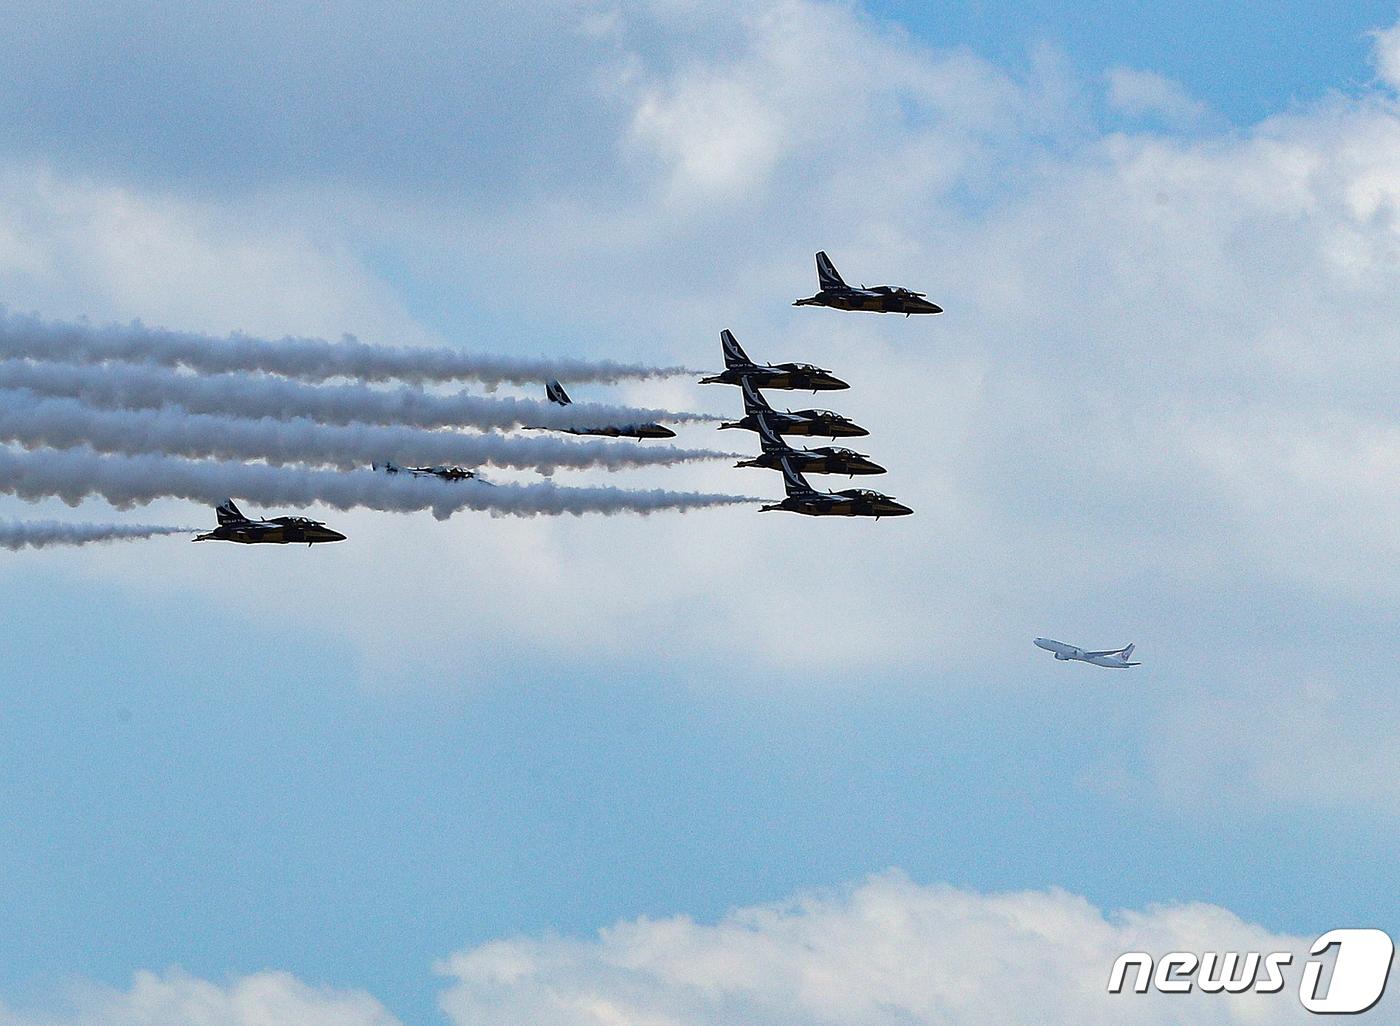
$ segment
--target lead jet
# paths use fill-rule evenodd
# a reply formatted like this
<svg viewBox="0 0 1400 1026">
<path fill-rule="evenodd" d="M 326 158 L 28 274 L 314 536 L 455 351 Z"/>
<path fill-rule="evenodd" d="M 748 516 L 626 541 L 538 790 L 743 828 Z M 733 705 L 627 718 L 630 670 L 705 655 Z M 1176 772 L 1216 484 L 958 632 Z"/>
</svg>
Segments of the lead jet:
<svg viewBox="0 0 1400 1026">
<path fill-rule="evenodd" d="M 218 525 L 214 531 L 196 536 L 193 541 L 221 540 L 247 544 L 276 544 L 299 543 L 313 544 L 345 540 L 346 536 L 326 527 L 323 523 L 299 516 L 285 516 L 262 520 L 251 520 L 241 512 L 232 500 L 228 499 L 216 508 Z"/>
<path fill-rule="evenodd" d="M 817 252 L 816 259 L 820 291 L 814 296 L 794 301 L 793 306 L 823 306 L 850 311 L 892 312 L 906 314 L 939 314 L 943 309 L 926 299 L 926 294 L 895 286 L 855 287 L 847 285 L 825 252 Z"/>
<path fill-rule="evenodd" d="M 1099 666 L 1113 668 L 1125 668 L 1142 664 L 1129 661 L 1135 645 L 1131 644 L 1119 650 L 1086 651 L 1074 646 L 1044 638 L 1035 638 L 1033 644 L 1042 649 L 1052 652 L 1056 660 L 1067 661 L 1083 661 Z"/>
<path fill-rule="evenodd" d="M 870 460 L 867 456 L 845 448 L 827 447 L 792 449 L 768 425 L 766 417 L 758 417 L 757 424 L 762 453 L 758 458 L 737 462 L 736 467 L 752 467 L 781 471 L 783 460 L 801 474 L 844 474 L 848 476 L 882 474 L 886 472 L 884 468 Z"/>
<path fill-rule="evenodd" d="M 477 472 L 457 466 L 409 467 L 401 467 L 389 461 L 382 464 L 376 463 L 372 465 L 373 469 L 392 475 L 406 473 L 414 477 L 434 477 L 448 481 L 459 481 L 473 479 L 477 479 Z"/>
<path fill-rule="evenodd" d="M 721 429 L 732 428 L 759 431 L 760 417 L 774 434 L 816 436 L 832 438 L 866 436 L 870 432 L 841 415 L 826 410 L 774 411 L 750 382 L 744 381 L 741 386 L 746 414 L 741 421 L 721 423 Z"/>
<path fill-rule="evenodd" d="M 787 511 L 809 516 L 875 517 L 912 515 L 912 509 L 898 502 L 894 498 L 875 491 L 860 489 L 852 489 L 835 492 L 817 492 L 785 459 L 780 461 L 787 497 L 779 503 L 761 506 L 760 511 Z"/>
<path fill-rule="evenodd" d="M 660 424 L 648 423 L 616 426 L 612 425 L 582 428 L 575 427 L 561 428 L 549 428 L 545 430 L 557 430 L 572 434 L 608 437 L 630 437 L 640 439 L 668 438 L 675 437 L 674 431 Z M 572 401 L 558 380 L 550 380 L 546 386 L 546 395 L 549 400 L 561 406 L 571 405 Z"/>
<path fill-rule="evenodd" d="M 746 380 L 751 381 L 755 387 L 788 390 L 842 390 L 850 387 L 847 383 L 833 376 L 830 371 L 808 364 L 787 363 L 778 365 L 756 365 L 743 350 L 732 333 L 727 329 L 720 332 L 725 369 L 721 374 L 701 379 L 701 383 L 718 383 L 740 385 Z"/>
</svg>

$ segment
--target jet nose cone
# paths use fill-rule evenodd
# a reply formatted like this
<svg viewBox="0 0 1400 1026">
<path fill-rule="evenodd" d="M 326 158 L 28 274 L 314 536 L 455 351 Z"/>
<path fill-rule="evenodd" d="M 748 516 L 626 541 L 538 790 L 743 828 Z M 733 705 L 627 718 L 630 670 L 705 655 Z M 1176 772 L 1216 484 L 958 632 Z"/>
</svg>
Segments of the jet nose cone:
<svg viewBox="0 0 1400 1026">
<path fill-rule="evenodd" d="M 323 531 L 324 536 L 323 540 L 329 542 L 335 542 L 347 540 L 346 536 L 336 531 L 329 529 Z"/>
<path fill-rule="evenodd" d="M 671 438 L 676 437 L 676 433 L 673 430 L 663 426 L 658 426 L 656 433 L 656 437 L 665 438 Z"/>
<path fill-rule="evenodd" d="M 910 508 L 900 503 L 891 501 L 889 504 L 889 511 L 882 515 L 893 516 L 900 516 L 911 515 L 914 511 Z"/>
</svg>

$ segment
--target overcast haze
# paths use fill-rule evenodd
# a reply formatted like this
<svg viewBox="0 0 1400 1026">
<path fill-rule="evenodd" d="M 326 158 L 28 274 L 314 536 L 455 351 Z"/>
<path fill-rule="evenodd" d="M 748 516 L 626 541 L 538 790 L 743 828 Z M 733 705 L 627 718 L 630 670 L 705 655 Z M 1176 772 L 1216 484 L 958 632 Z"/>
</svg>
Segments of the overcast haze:
<svg viewBox="0 0 1400 1026">
<path fill-rule="evenodd" d="M 11 312 L 222 335 L 235 332 L 719 369 L 719 330 L 730 327 L 755 360 L 817 362 L 853 385 L 848 392 L 768 395 L 775 408 L 832 407 L 872 431 L 853 445 L 890 470 L 872 482 L 917 512 L 881 522 L 758 514 L 754 504 L 577 519 L 305 509 L 350 537 L 318 548 L 190 545 L 179 537 L 1 552 L 0 754 L 0 1025 L 313 1024 L 931 1024 L 1293 1021 L 1295 998 L 1167 1002 L 1102 993 L 1121 950 L 1296 948 L 1334 926 L 1400 927 L 1400 756 L 1396 756 L 1400 517 L 1400 35 L 1394 5 L 1228 4 L 1211 19 L 1118 7 L 958 3 L 937 18 L 917 3 L 684 3 L 335 5 L 9 5 L 0 16 L 0 303 Z M 553 473 L 555 484 L 779 497 L 778 476 L 723 460 Z M 909 320 L 789 306 L 814 290 L 818 248 L 853 282 L 907 284 L 948 312 Z M 681 377 L 567 385 L 576 400 L 737 417 L 739 391 Z M 98 524 L 213 524 L 212 509 L 166 498 L 130 511 L 4 495 L 1 517 Z M 1142 667 L 1121 673 L 1051 660 L 1036 635 L 1101 649 L 1135 642 Z M 681 448 L 757 451 L 753 435 L 678 423 Z"/>
</svg>

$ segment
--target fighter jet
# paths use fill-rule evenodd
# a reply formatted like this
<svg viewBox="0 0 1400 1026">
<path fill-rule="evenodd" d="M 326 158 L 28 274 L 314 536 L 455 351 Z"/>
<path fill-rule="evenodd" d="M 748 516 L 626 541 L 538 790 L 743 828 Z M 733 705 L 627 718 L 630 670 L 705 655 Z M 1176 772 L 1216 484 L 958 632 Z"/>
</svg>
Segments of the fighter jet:
<svg viewBox="0 0 1400 1026">
<path fill-rule="evenodd" d="M 345 536 L 326 527 L 323 523 L 299 516 L 285 516 L 262 520 L 251 520 L 242 513 L 230 498 L 216 508 L 218 526 L 214 531 L 196 536 L 193 541 L 220 540 L 249 544 L 323 543 L 345 540 Z"/>
<path fill-rule="evenodd" d="M 809 516 L 881 517 L 909 515 L 914 511 L 889 496 L 871 490 L 853 489 L 836 492 L 818 492 L 810 486 L 801 473 L 797 471 L 785 459 L 780 461 L 787 497 L 780 503 L 761 506 L 760 511 L 788 511 Z"/>
<path fill-rule="evenodd" d="M 943 312 L 942 308 L 926 299 L 925 294 L 894 286 L 882 286 L 854 288 L 846 284 L 825 252 L 817 252 L 816 259 L 820 290 L 815 296 L 795 301 L 794 306 L 824 306 L 850 311 L 892 312 L 906 314 L 935 314 Z"/>
<path fill-rule="evenodd" d="M 850 388 L 847 383 L 833 376 L 831 372 L 808 364 L 787 363 L 778 365 L 757 365 L 749 358 L 730 331 L 726 329 L 721 332 L 721 340 L 726 370 L 720 374 L 701 379 L 701 383 L 719 383 L 740 385 L 746 380 L 750 381 L 758 388 L 793 390 L 838 390 Z"/>
<path fill-rule="evenodd" d="M 649 424 L 611 425 L 582 428 L 551 428 L 545 430 L 558 430 L 577 435 L 584 435 L 610 437 L 630 437 L 640 439 L 668 438 L 675 437 L 674 431 L 660 424 L 650 423 Z M 546 395 L 549 400 L 562 406 L 571 405 L 572 401 L 558 380 L 550 380 L 546 386 Z"/>
<path fill-rule="evenodd" d="M 867 436 L 869 432 L 841 415 L 826 410 L 774 411 L 750 381 L 744 381 L 741 386 L 745 405 L 746 416 L 741 421 L 721 423 L 721 429 L 734 428 L 759 431 L 759 417 L 763 419 L 775 434 L 817 436 L 832 438 Z"/>
<path fill-rule="evenodd" d="M 1068 661 L 1083 661 L 1099 666 L 1113 668 L 1125 668 L 1142 664 L 1128 661 L 1136 645 L 1130 644 L 1121 649 L 1100 651 L 1086 651 L 1074 646 L 1044 638 L 1035 638 L 1034 643 L 1037 647 L 1054 653 L 1055 660 Z"/>
<path fill-rule="evenodd" d="M 477 479 L 477 473 L 459 466 L 407 467 L 401 467 L 389 461 L 382 464 L 376 463 L 372 465 L 373 469 L 391 475 L 406 473 L 414 477 L 435 477 L 449 481 L 459 481 L 473 479 Z"/>
<path fill-rule="evenodd" d="M 788 446 L 772 429 L 765 417 L 757 417 L 757 425 L 762 451 L 758 458 L 737 462 L 736 467 L 753 467 L 781 471 L 784 459 L 797 471 L 804 474 L 844 474 L 848 476 L 882 474 L 886 472 L 884 468 L 870 460 L 867 456 L 846 448 L 826 447 L 795 449 Z"/>
</svg>

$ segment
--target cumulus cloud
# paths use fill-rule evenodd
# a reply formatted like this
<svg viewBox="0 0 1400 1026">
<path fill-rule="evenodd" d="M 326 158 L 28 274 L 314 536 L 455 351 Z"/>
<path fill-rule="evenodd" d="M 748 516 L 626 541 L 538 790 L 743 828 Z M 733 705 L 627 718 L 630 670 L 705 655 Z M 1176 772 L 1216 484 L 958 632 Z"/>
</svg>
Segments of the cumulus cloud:
<svg viewBox="0 0 1400 1026">
<path fill-rule="evenodd" d="M 441 1002 L 456 1026 L 621 1026 L 716 1026 L 738 1022 L 761 1026 L 922 1026 L 972 1026 L 992 1022 L 1031 1026 L 1116 1026 L 1120 1024 L 1225 1024 L 1305 1022 L 1306 1015 L 1291 992 L 1265 997 L 1108 995 L 1106 985 L 1114 960 L 1125 951 L 1304 950 L 1304 942 L 1245 923 L 1223 908 L 1201 905 L 1158 907 L 1108 916 L 1081 897 L 1058 891 L 983 895 L 944 886 L 920 886 L 898 873 L 888 873 L 841 893 L 805 895 L 783 904 L 738 909 L 711 926 L 683 917 L 618 923 L 591 939 L 548 938 L 499 941 L 452 956 L 438 968 L 454 982 Z"/>
<path fill-rule="evenodd" d="M 985 894 L 944 885 L 922 885 L 893 870 L 840 890 L 798 895 L 786 901 L 737 909 L 712 924 L 682 916 L 621 921 L 586 939 L 553 935 L 490 942 L 443 958 L 436 971 L 449 981 L 439 1003 L 453 1026 L 726 1026 L 738 1022 L 759 1026 L 980 1026 L 991 1021 L 1016 1026 L 1180 1026 L 1251 1026 L 1310 1022 L 1296 997 L 1310 938 L 1284 935 L 1245 921 L 1226 909 L 1208 904 L 1166 905 L 1109 913 L 1080 896 L 1057 890 Z M 367 993 L 310 986 L 285 973 L 263 972 L 221 985 L 179 973 L 141 973 L 128 991 L 92 988 L 75 994 L 70 1010 L 42 1017 L 0 1010 L 0 1026 L 396 1026 L 399 1021 Z M 1116 958 L 1126 952 L 1293 952 L 1283 992 L 1270 995 L 1107 993 L 1107 981 Z"/>
</svg>

